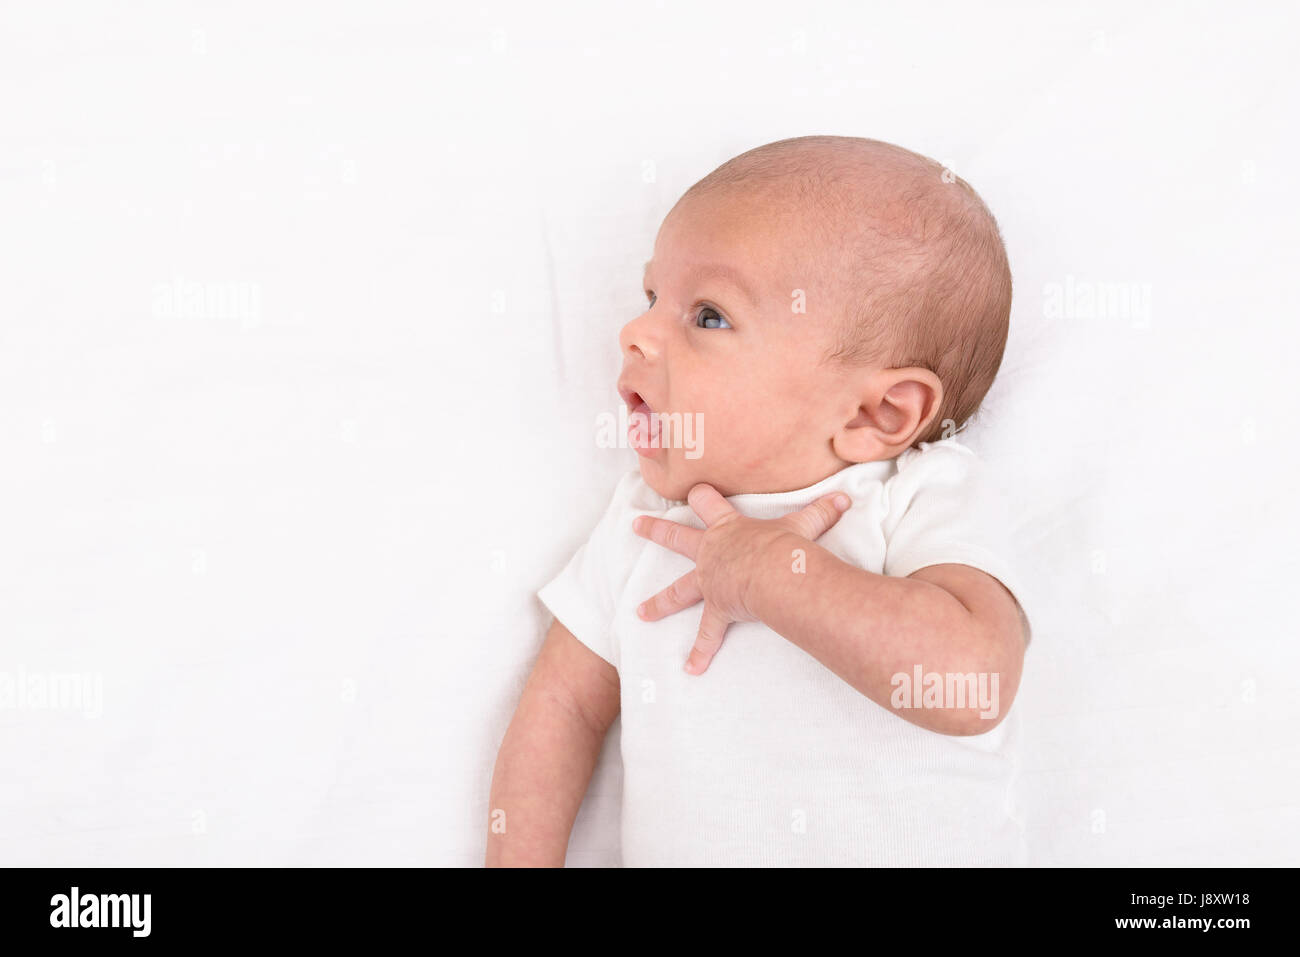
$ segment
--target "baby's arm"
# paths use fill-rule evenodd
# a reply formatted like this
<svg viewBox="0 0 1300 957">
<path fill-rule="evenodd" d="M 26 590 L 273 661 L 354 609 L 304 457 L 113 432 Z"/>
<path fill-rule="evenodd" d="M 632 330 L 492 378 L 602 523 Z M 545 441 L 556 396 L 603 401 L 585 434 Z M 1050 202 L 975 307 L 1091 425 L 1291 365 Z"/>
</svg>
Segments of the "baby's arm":
<svg viewBox="0 0 1300 957">
<path fill-rule="evenodd" d="M 619 679 L 616 669 L 576 639 L 557 619 L 550 628 L 500 748 L 491 786 L 487 866 L 563 866 L 571 830 L 607 732 L 620 710 Z"/>
<path fill-rule="evenodd" d="M 996 726 L 1011 707 L 1022 675 L 1026 636 L 1015 599 L 997 579 L 973 567 L 946 563 L 923 568 L 905 578 L 882 576 L 848 564 L 820 546 L 791 537 L 775 545 L 755 569 L 755 614 L 768 626 L 809 653 L 870 698 L 913 724 L 948 735 L 978 735 Z M 911 676 L 917 664 L 927 673 L 998 675 L 1000 685 L 998 714 L 986 717 L 973 702 L 964 707 L 894 709 L 892 702 L 894 675 Z M 806 574 L 789 574 L 790 549 L 803 548 L 807 555 Z"/>
<path fill-rule="evenodd" d="M 774 520 L 743 517 L 709 484 L 692 487 L 687 499 L 708 528 L 701 530 L 660 518 L 641 516 L 632 522 L 635 533 L 695 561 L 697 567 L 641 604 L 637 614 L 652 622 L 704 601 L 699 632 L 686 669 L 696 675 L 707 669 L 731 621 L 760 621 L 817 659 L 861 693 L 907 721 L 947 735 L 976 735 L 992 729 L 1007 713 L 1019 685 L 1028 635 L 1017 601 L 998 579 L 976 568 L 956 563 L 926 566 L 904 578 L 874 573 L 847 563 L 815 542 L 850 504 L 847 496 L 829 493 L 803 509 Z M 911 678 L 919 666 L 925 675 L 971 676 L 989 686 L 997 679 L 997 705 L 986 710 L 983 702 L 971 703 L 966 695 L 940 708 L 893 707 L 896 677 Z"/>
</svg>

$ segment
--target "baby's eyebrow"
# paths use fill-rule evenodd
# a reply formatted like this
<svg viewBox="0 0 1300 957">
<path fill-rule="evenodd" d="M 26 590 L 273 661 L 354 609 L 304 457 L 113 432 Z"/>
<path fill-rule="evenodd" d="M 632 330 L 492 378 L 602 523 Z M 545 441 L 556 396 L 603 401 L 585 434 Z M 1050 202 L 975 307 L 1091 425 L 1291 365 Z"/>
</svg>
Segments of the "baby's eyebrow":
<svg viewBox="0 0 1300 957">
<path fill-rule="evenodd" d="M 720 263 L 703 263 L 692 266 L 689 270 L 687 276 L 687 281 L 696 281 L 707 278 L 720 278 L 741 292 L 756 310 L 759 306 L 759 301 L 745 277 L 736 269 L 728 265 Z M 649 273 L 653 260 L 645 262 L 645 273 Z"/>
</svg>

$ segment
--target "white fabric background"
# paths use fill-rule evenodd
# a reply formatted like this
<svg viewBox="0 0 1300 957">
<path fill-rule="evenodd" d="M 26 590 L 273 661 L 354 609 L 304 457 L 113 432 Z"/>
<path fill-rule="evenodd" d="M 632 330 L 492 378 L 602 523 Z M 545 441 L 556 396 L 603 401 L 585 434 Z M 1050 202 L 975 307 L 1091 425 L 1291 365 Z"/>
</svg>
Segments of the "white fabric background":
<svg viewBox="0 0 1300 957">
<path fill-rule="evenodd" d="M 1025 801 L 1034 864 L 1294 864 L 1300 861 L 1300 675 L 1291 587 L 1297 573 L 1294 426 L 1296 212 L 1294 15 L 1284 4 L 1014 5 L 820 3 L 539 5 L 515 2 L 469 9 L 431 4 L 9 5 L 0 20 L 0 673 L 97 675 L 103 708 L 0 708 L 0 864 L 479 864 L 492 762 L 547 621 L 534 595 L 586 537 L 634 452 L 596 448 L 595 415 L 616 410 L 617 329 L 641 307 L 640 272 L 661 219 L 683 189 L 729 156 L 772 139 L 817 132 L 875 136 L 935 156 L 974 184 L 1000 218 L 1016 277 L 1013 332 L 1002 375 L 968 440 L 1010 483 L 1022 505 L 1014 536 L 1038 615 L 1022 693 Z M 573 864 L 617 862 L 618 754 L 608 748 L 570 846 Z M 1150 290 L 1150 309 L 1087 318 L 1078 289 L 1131 282 Z M 1047 289 L 1072 287 L 1073 316 L 1049 315 Z"/>
</svg>

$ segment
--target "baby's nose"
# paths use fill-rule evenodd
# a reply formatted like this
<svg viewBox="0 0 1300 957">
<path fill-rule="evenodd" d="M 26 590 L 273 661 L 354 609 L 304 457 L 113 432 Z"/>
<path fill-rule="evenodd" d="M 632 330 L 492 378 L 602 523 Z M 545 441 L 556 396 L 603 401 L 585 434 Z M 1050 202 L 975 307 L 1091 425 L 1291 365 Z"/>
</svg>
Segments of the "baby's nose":
<svg viewBox="0 0 1300 957">
<path fill-rule="evenodd" d="M 624 325 L 620 333 L 620 345 L 625 355 L 632 356 L 649 361 L 658 360 L 661 349 L 658 334 L 647 313 Z"/>
</svg>

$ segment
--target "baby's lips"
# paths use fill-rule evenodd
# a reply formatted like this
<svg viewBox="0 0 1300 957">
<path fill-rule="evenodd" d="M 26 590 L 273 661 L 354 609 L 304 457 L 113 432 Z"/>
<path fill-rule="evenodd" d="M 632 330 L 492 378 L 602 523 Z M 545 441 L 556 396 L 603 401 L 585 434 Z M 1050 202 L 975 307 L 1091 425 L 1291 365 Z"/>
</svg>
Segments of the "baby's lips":
<svg viewBox="0 0 1300 957">
<path fill-rule="evenodd" d="M 626 386 L 620 382 L 618 386 L 618 391 L 620 396 L 630 411 L 634 411 L 645 400 L 636 391 Z"/>
<path fill-rule="evenodd" d="M 654 407 L 645 395 L 633 389 L 620 380 L 618 387 L 619 394 L 630 412 L 635 412 L 639 410 L 650 413 L 654 413 Z M 646 408 L 641 409 L 642 405 Z"/>
<path fill-rule="evenodd" d="M 631 410 L 628 425 L 628 437 L 633 448 L 642 456 L 652 456 L 658 452 L 661 447 L 661 425 L 660 418 L 640 396 L 633 392 L 632 399 L 637 401 L 636 406 Z"/>
</svg>

